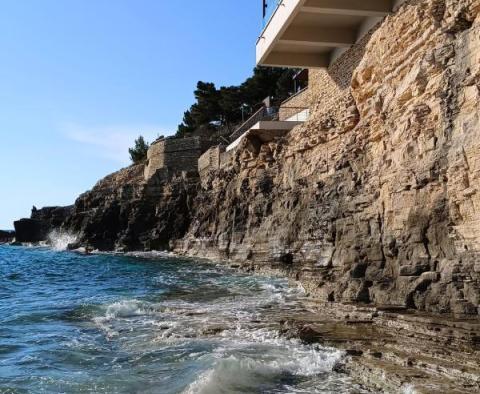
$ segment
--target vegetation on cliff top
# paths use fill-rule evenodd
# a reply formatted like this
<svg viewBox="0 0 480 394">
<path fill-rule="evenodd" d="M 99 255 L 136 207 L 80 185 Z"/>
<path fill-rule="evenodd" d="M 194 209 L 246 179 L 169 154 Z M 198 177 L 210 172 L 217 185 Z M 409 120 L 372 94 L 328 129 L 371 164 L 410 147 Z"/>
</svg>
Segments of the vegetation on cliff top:
<svg viewBox="0 0 480 394">
<path fill-rule="evenodd" d="M 196 101 L 184 114 L 183 121 L 178 127 L 176 135 L 182 137 L 197 134 L 205 134 L 210 136 L 220 129 L 228 131 L 247 117 L 258 108 L 266 97 L 272 97 L 275 102 L 280 102 L 287 98 L 292 92 L 293 88 L 292 78 L 296 70 L 279 68 L 258 67 L 253 70 L 253 75 L 240 85 L 217 88 L 214 83 L 199 81 L 194 94 Z"/>
<path fill-rule="evenodd" d="M 139 164 L 147 158 L 147 152 L 149 147 L 149 143 L 145 141 L 143 136 L 140 135 L 135 141 L 134 143 L 134 147 L 130 148 L 129 147 L 129 152 L 131 161 L 135 164 Z"/>
<path fill-rule="evenodd" d="M 228 136 L 236 126 L 240 124 L 262 105 L 262 101 L 269 96 L 274 104 L 278 104 L 290 96 L 293 91 L 293 76 L 297 70 L 293 69 L 261 67 L 256 67 L 253 71 L 253 75 L 237 86 L 224 86 L 217 88 L 214 83 L 199 81 L 194 94 L 196 102 L 184 114 L 183 121 L 178 127 L 176 137 L 187 137 L 197 135 L 201 135 L 210 139 L 221 141 L 223 137 Z M 133 147 L 129 149 L 130 158 L 133 164 L 138 164 L 146 160 L 149 143 L 145 141 L 143 135 L 136 139 Z"/>
</svg>

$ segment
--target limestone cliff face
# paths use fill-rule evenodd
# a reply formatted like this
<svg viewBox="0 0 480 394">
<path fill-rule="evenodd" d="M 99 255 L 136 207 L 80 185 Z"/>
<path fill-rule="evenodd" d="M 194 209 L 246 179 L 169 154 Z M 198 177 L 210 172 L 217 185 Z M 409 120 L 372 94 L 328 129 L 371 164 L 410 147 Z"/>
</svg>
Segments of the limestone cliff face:
<svg viewBox="0 0 480 394">
<path fill-rule="evenodd" d="M 62 227 L 80 235 L 79 243 L 103 250 L 173 249 L 180 253 L 231 260 L 253 270 L 279 270 L 302 282 L 310 293 L 328 301 L 368 303 L 378 305 L 397 305 L 432 312 L 479 317 L 480 296 L 480 0 L 413 0 L 406 3 L 334 62 L 328 70 L 312 71 L 309 90 L 314 106 L 310 120 L 292 131 L 287 137 L 268 144 L 249 136 L 230 158 L 227 164 L 211 172 L 202 171 L 202 183 L 196 172 L 153 169 L 145 181 L 143 165 L 132 166 L 104 178 L 90 191 L 80 196 Z"/>
<path fill-rule="evenodd" d="M 194 205 L 192 225 L 185 239 L 175 243 L 176 250 L 186 253 L 241 261 L 253 269 L 270 268 L 280 269 L 303 282 L 308 290 L 326 300 L 398 305 L 434 312 L 451 312 L 461 316 L 479 314 L 480 299 L 480 0 L 426 0 L 408 2 L 394 15 L 388 17 L 361 42 L 341 57 L 326 71 L 315 71 L 311 88 L 317 104 L 310 121 L 292 131 L 288 137 L 273 143 L 263 144 L 253 138 L 245 141 L 228 166 L 208 175 Z"/>
<path fill-rule="evenodd" d="M 163 249 L 167 248 L 171 238 L 178 238 L 184 235 L 190 223 L 191 201 L 198 186 L 198 176 L 194 173 L 181 172 L 171 173 L 165 169 L 156 171 L 147 182 L 144 178 L 144 164 L 129 167 L 110 175 L 98 182 L 92 190 L 81 195 L 76 201 L 72 214 L 63 225 L 64 229 L 79 235 L 79 244 L 87 245 L 100 250 L 138 250 Z"/>
</svg>

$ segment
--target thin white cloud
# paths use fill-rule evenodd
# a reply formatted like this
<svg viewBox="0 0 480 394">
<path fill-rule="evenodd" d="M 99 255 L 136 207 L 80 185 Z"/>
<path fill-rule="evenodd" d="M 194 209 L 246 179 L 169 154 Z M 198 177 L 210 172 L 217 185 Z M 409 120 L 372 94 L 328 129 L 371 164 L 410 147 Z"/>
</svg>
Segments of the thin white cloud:
<svg viewBox="0 0 480 394">
<path fill-rule="evenodd" d="M 117 125 L 93 127 L 89 127 L 76 124 L 69 124 L 61 127 L 62 132 L 68 139 L 87 146 L 98 156 L 123 164 L 129 164 L 129 159 L 128 148 L 132 147 L 136 138 L 141 134 L 150 143 L 160 135 L 165 135 L 169 134 L 164 127 L 153 125 Z"/>
</svg>

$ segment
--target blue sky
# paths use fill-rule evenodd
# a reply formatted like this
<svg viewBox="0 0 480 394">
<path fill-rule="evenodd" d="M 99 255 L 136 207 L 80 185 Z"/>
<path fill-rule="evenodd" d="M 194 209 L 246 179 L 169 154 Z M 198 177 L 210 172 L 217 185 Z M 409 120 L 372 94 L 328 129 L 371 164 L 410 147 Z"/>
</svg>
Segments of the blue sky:
<svg viewBox="0 0 480 394">
<path fill-rule="evenodd" d="M 261 0 L 41 0 L 3 0 L 0 20 L 0 228 L 13 228 L 12 221 L 21 217 L 29 217 L 31 206 L 62 205 L 72 204 L 79 194 L 91 188 L 98 179 L 128 164 L 128 147 L 140 133 L 150 140 L 156 135 L 173 133 L 183 114 L 193 101 L 193 91 L 198 80 L 211 81 L 219 85 L 238 84 L 251 74 L 255 61 L 255 41 L 261 28 Z"/>
</svg>

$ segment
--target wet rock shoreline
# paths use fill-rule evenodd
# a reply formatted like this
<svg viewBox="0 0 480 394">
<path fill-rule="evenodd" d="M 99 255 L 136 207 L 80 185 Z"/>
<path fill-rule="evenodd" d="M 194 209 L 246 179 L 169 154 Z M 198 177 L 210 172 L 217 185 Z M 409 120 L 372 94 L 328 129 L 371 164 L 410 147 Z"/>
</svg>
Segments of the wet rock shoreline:
<svg viewBox="0 0 480 394">
<path fill-rule="evenodd" d="M 271 320 L 277 325 L 280 335 L 289 338 L 299 339 L 306 344 L 316 344 L 344 351 L 345 356 L 335 367 L 336 372 L 345 373 L 367 389 L 376 392 L 401 393 L 409 392 L 421 394 L 446 393 L 477 393 L 480 389 L 480 322 L 477 318 L 457 319 L 452 315 L 436 315 L 391 305 L 379 306 L 325 302 L 307 293 L 302 300 L 302 308 L 294 313 L 272 316 Z M 248 264 L 241 264 L 229 261 L 170 253 L 177 257 L 199 259 L 213 265 L 225 265 L 231 269 L 252 274 L 282 277 L 289 277 L 288 273 L 279 269 L 256 269 Z M 158 258 L 158 253 L 140 251 L 132 254 L 150 259 Z M 303 285 L 290 276 L 291 287 Z M 125 254 L 125 252 L 111 251 L 116 254 Z M 217 326 L 216 330 L 221 330 L 226 328 Z"/>
<path fill-rule="evenodd" d="M 406 308 L 400 305 L 378 305 L 351 303 L 326 302 L 306 292 L 303 302 L 304 310 L 294 314 L 273 317 L 279 324 L 280 335 L 298 339 L 308 344 L 317 344 L 345 351 L 345 358 L 334 368 L 338 372 L 345 373 L 367 389 L 374 392 L 430 394 L 447 393 L 478 393 L 480 389 L 480 320 L 473 316 L 457 318 L 452 314 L 433 314 Z M 223 264 L 233 269 L 253 274 L 283 277 L 289 277 L 292 286 L 304 286 L 282 268 L 262 268 L 225 260 L 215 259 L 211 257 L 203 259 L 213 264 Z M 177 256 L 193 258 L 184 253 Z"/>
<path fill-rule="evenodd" d="M 285 331 L 306 341 L 342 349 L 346 352 L 345 360 L 338 368 L 371 389 L 394 393 L 409 390 L 416 393 L 477 393 L 480 389 L 480 324 L 476 319 L 466 320 L 456 319 L 451 316 L 442 318 L 417 311 L 385 312 L 380 308 L 335 304 L 325 304 L 310 300 L 306 302 L 311 304 L 312 312 L 304 316 L 297 316 L 285 322 Z"/>
<path fill-rule="evenodd" d="M 365 388 L 374 392 L 430 394 L 447 393 L 457 394 L 464 393 L 478 393 L 480 389 L 480 322 L 474 315 L 458 319 L 452 314 L 432 314 L 407 308 L 400 305 L 378 305 L 351 303 L 326 302 L 307 293 L 302 300 L 303 310 L 290 314 L 271 317 L 279 324 L 279 333 L 286 337 L 299 339 L 307 344 L 317 344 L 345 351 L 345 357 L 336 365 L 335 370 L 348 375 Z M 291 285 L 303 287 L 303 283 L 298 281 L 282 268 L 256 268 L 250 264 L 199 256 L 192 257 L 184 253 L 176 256 L 190 258 L 200 258 L 208 263 L 225 265 L 233 269 L 252 274 L 282 277 L 289 277 Z"/>
</svg>

